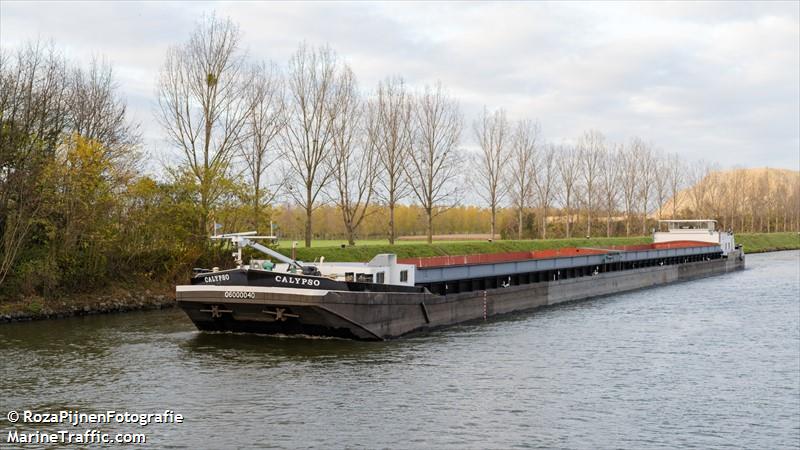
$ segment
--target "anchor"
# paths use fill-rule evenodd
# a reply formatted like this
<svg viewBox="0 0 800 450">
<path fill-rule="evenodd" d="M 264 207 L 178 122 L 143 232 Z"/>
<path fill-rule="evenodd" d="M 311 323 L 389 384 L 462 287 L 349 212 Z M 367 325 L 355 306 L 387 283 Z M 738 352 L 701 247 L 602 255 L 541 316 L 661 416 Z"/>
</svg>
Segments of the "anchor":
<svg viewBox="0 0 800 450">
<path fill-rule="evenodd" d="M 212 304 L 211 309 L 202 309 L 199 311 L 204 312 L 210 312 L 212 318 L 220 318 L 222 317 L 222 313 L 230 313 L 234 312 L 232 310 L 228 310 L 220 309 L 218 305 L 213 305 Z"/>
<path fill-rule="evenodd" d="M 264 310 L 263 313 L 270 314 L 275 316 L 275 321 L 285 321 L 289 318 L 299 318 L 299 315 L 297 314 L 286 313 L 286 308 L 276 308 L 276 311 L 270 311 Z"/>
</svg>

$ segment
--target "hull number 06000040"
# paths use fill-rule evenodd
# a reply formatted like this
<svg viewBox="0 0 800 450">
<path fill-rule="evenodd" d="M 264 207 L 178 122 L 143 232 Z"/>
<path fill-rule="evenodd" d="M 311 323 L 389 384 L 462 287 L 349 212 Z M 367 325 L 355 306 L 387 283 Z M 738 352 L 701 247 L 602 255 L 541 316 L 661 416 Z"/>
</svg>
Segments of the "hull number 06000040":
<svg viewBox="0 0 800 450">
<path fill-rule="evenodd" d="M 225 291 L 224 296 L 225 298 L 240 299 L 255 299 L 255 292 L 233 291 Z"/>
</svg>

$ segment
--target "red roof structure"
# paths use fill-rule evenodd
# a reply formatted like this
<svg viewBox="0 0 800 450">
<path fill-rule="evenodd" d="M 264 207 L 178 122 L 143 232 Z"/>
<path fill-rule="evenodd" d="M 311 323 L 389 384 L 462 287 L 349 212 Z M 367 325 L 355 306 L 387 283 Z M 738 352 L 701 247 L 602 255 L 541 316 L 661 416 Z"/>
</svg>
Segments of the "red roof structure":
<svg viewBox="0 0 800 450">
<path fill-rule="evenodd" d="M 409 258 L 401 258 L 396 262 L 404 264 L 412 264 L 419 268 L 429 268 L 462 265 L 471 265 L 488 264 L 532 260 L 604 254 L 615 252 L 671 249 L 680 248 L 714 246 L 713 243 L 693 241 L 676 241 L 669 242 L 623 246 L 613 246 L 605 248 L 576 248 L 572 247 L 530 251 L 482 254 Z"/>
</svg>

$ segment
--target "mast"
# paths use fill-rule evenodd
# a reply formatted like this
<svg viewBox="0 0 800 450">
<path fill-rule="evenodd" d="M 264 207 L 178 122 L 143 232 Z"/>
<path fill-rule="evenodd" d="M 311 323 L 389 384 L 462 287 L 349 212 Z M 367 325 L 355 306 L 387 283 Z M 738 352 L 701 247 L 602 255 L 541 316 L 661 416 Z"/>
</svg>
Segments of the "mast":
<svg viewBox="0 0 800 450">
<path fill-rule="evenodd" d="M 232 233 L 210 236 L 214 240 L 227 240 L 237 246 L 237 252 L 233 255 L 236 259 L 237 264 L 241 266 L 243 262 L 242 259 L 242 249 L 245 247 L 251 247 L 278 260 L 291 266 L 294 266 L 302 271 L 305 266 L 301 261 L 295 260 L 254 241 L 257 239 L 274 239 L 274 236 L 258 236 L 256 231 L 249 231 L 251 232 Z"/>
</svg>

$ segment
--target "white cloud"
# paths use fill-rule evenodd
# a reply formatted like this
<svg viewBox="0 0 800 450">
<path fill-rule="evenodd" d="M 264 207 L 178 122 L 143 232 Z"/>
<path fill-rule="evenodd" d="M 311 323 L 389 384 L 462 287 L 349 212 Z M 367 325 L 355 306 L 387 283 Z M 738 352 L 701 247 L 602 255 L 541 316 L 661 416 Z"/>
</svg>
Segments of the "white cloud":
<svg viewBox="0 0 800 450">
<path fill-rule="evenodd" d="M 484 104 L 492 108 L 505 107 L 512 118 L 538 118 L 547 137 L 557 140 L 572 139 L 588 128 L 601 129 L 610 139 L 625 140 L 637 134 L 667 151 L 677 152 L 689 159 L 700 156 L 726 165 L 800 167 L 800 3 L 733 2 L 679 3 L 279 3 L 231 2 L 207 3 L 27 3 L 1 2 L 0 7 L 0 43 L 11 48 L 34 38 L 53 39 L 65 52 L 83 61 L 98 53 L 112 61 L 134 117 L 142 122 L 149 146 L 162 150 L 161 131 L 152 116 L 155 81 L 167 48 L 186 39 L 199 15 L 213 11 L 239 22 L 250 57 L 285 63 L 301 40 L 313 45 L 330 44 L 355 70 L 365 90 L 387 76 L 400 74 L 415 88 L 440 79 L 461 102 L 468 124 Z M 472 140 L 469 125 L 463 135 Z"/>
</svg>

